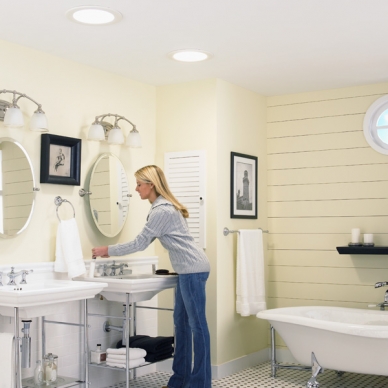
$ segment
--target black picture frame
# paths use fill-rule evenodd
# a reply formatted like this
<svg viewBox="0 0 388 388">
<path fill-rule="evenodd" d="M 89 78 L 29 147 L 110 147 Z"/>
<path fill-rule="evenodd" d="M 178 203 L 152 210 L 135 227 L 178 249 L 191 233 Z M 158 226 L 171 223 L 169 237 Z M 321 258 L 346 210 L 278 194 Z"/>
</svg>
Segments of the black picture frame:
<svg viewBox="0 0 388 388">
<path fill-rule="evenodd" d="M 257 171 L 258 161 L 258 157 L 234 152 L 231 152 L 231 199 L 230 216 L 231 218 L 252 219 L 257 219 L 257 197 L 258 193 L 257 189 L 258 185 L 258 175 Z"/>
<path fill-rule="evenodd" d="M 40 183 L 47 183 L 80 186 L 81 149 L 81 139 L 67 137 L 49 134 L 41 134 L 41 155 L 40 178 Z"/>
</svg>

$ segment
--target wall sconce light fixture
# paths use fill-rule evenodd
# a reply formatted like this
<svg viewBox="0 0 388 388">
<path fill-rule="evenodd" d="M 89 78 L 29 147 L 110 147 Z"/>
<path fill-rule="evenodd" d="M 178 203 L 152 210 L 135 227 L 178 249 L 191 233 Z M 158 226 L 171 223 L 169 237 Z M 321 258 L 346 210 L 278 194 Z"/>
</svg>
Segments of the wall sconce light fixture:
<svg viewBox="0 0 388 388">
<path fill-rule="evenodd" d="M 135 125 L 123 116 L 116 114 L 112 114 L 108 113 L 96 117 L 89 129 L 88 136 L 87 135 L 88 140 L 93 140 L 100 141 L 107 140 L 109 144 L 121 145 L 125 143 L 126 146 L 134 148 L 141 148 L 141 140 L 139 132 L 137 130 Z M 126 139 L 126 141 L 122 131 L 118 124 L 118 123 L 121 120 L 127 121 L 133 127 Z M 113 126 L 110 122 L 102 121 L 107 117 L 112 116 L 116 119 L 115 120 Z"/>
<path fill-rule="evenodd" d="M 6 101 L 0 100 L 0 121 L 4 121 L 4 126 L 15 127 L 20 127 L 24 126 L 24 122 L 23 115 L 17 103 L 21 98 L 26 98 L 35 103 L 38 107 L 31 118 L 29 127 L 33 131 L 48 132 L 48 125 L 46 116 L 43 110 L 41 105 L 30 97 L 25 94 L 15 91 L 3 89 L 0 93 L 13 93 L 13 98 L 11 103 Z"/>
</svg>

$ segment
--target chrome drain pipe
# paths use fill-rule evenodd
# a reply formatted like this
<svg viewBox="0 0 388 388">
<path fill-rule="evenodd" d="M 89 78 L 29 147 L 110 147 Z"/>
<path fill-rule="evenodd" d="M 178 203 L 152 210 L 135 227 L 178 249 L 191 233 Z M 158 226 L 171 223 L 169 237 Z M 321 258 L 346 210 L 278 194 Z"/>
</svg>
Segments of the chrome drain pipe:
<svg viewBox="0 0 388 388">
<path fill-rule="evenodd" d="M 32 321 L 33 320 L 22 320 L 23 326 L 24 327 L 20 330 L 24 333 L 24 335 L 21 339 L 21 368 L 30 368 L 31 366 L 31 338 L 29 334 L 30 334 L 30 325 Z"/>
</svg>

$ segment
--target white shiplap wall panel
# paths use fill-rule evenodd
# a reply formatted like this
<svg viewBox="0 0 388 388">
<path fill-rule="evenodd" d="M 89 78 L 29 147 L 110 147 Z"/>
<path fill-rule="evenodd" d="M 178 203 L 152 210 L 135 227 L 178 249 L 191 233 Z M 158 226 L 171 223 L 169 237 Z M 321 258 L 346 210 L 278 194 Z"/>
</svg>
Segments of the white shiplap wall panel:
<svg viewBox="0 0 388 388">
<path fill-rule="evenodd" d="M 314 150 L 301 152 L 296 150 L 294 152 L 290 147 L 288 152 L 273 154 L 268 154 L 268 167 L 271 171 L 273 169 L 327 167 L 333 167 L 349 165 L 383 164 L 388 163 L 385 155 L 380 154 L 375 151 L 365 143 L 365 147 L 353 147 L 350 143 L 347 148 L 343 148 L 335 149 L 335 139 L 333 139 L 333 149 L 325 150 Z"/>
<path fill-rule="evenodd" d="M 294 120 L 267 123 L 267 127 L 269 136 L 267 140 L 275 138 L 289 136 L 301 136 L 305 135 L 310 136 L 311 134 L 338 133 L 352 132 L 363 127 L 363 119 L 365 112 L 354 115 L 334 116 L 328 116 L 319 118 L 312 118 L 298 121 L 296 126 Z"/>
<path fill-rule="evenodd" d="M 369 183 L 386 181 L 386 172 L 374 164 L 367 164 L 365 165 L 337 166 L 310 168 L 280 169 L 271 171 L 271 180 L 268 184 L 276 187 L 295 185 L 328 184 L 326 183 L 336 184 L 365 182 Z M 388 163 L 383 163 L 387 167 L 388 167 Z"/>
<path fill-rule="evenodd" d="M 381 91 L 388 88 L 386 84 L 349 89 L 347 93 L 342 90 L 317 92 L 284 97 L 272 97 L 268 99 L 268 119 L 267 126 L 268 148 L 268 229 L 272 232 L 268 237 L 269 266 L 268 275 L 268 304 L 270 308 L 303 305 L 327 305 L 364 308 L 370 303 L 377 303 L 383 300 L 385 290 L 379 291 L 374 288 L 374 282 L 388 279 L 388 257 L 367 255 L 339 255 L 335 247 L 350 242 L 350 228 L 359 227 L 362 233 L 373 233 L 376 245 L 388 245 L 388 156 L 377 153 L 365 141 L 362 130 L 363 118 L 366 111 L 375 100 L 382 96 Z"/>
<path fill-rule="evenodd" d="M 205 193 L 205 186 L 206 178 L 205 171 L 206 156 L 205 151 L 186 151 L 184 152 L 174 152 L 165 154 L 165 173 L 170 189 L 179 202 L 186 206 L 189 212 L 188 225 L 190 231 L 198 245 L 205 250 L 206 244 Z"/>
<path fill-rule="evenodd" d="M 339 98 L 333 97 L 317 100 L 306 100 L 302 102 L 281 104 L 279 105 L 270 103 L 269 107 L 272 108 L 268 110 L 267 120 L 270 124 L 271 122 L 294 121 L 300 121 L 308 119 L 318 119 L 328 117 L 340 117 L 364 114 L 369 106 L 381 96 L 381 94 L 374 94 L 370 95 L 348 96 Z"/>
</svg>

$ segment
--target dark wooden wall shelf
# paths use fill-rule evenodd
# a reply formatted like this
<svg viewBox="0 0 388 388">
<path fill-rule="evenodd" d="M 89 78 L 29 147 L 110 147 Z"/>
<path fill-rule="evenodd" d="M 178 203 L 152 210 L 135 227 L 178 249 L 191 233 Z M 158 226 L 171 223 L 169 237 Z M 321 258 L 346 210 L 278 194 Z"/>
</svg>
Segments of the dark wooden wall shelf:
<svg viewBox="0 0 388 388">
<path fill-rule="evenodd" d="M 375 246 L 371 247 L 365 246 L 342 246 L 340 247 L 336 247 L 337 250 L 339 254 L 355 254 L 374 255 L 388 255 L 388 246 Z"/>
</svg>

